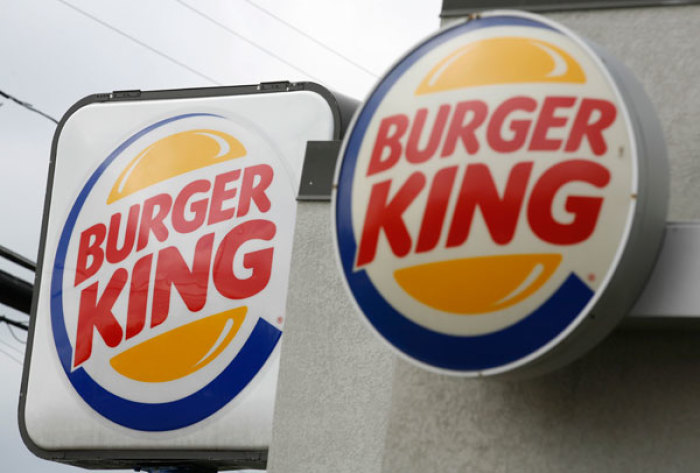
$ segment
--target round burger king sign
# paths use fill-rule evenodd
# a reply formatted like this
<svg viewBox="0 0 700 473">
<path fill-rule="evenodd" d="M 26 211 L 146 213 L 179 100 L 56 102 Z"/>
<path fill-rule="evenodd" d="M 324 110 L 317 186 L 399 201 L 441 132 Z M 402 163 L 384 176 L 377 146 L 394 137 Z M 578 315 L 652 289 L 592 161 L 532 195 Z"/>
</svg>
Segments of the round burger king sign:
<svg viewBox="0 0 700 473">
<path fill-rule="evenodd" d="M 74 389 L 93 410 L 121 426 L 142 431 L 165 431 L 187 427 L 212 415 L 239 395 L 267 363 L 281 335 L 291 243 L 295 212 L 294 191 L 291 175 L 275 146 L 254 125 L 240 117 L 226 117 L 211 113 L 190 113 L 164 117 L 127 136 L 87 177 L 65 217 L 55 254 L 51 277 L 51 326 L 61 365 Z"/>
<path fill-rule="evenodd" d="M 649 101 L 626 70 L 559 25 L 538 16 L 517 12 L 485 13 L 430 37 L 400 60 L 374 88 L 346 137 L 337 172 L 333 209 L 339 261 L 345 281 L 361 313 L 380 336 L 400 352 L 421 365 L 444 372 L 471 375 L 546 371 L 578 356 L 610 331 L 633 303 L 651 268 L 663 234 L 667 194 L 667 167 L 663 142 Z"/>
</svg>

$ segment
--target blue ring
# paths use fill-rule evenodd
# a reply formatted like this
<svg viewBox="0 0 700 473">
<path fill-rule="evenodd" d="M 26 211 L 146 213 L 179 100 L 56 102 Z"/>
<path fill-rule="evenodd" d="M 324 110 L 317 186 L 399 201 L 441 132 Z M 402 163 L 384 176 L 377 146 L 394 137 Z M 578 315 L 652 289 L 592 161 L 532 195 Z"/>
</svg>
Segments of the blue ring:
<svg viewBox="0 0 700 473">
<path fill-rule="evenodd" d="M 348 135 L 339 173 L 335 207 L 337 244 L 344 276 L 353 295 L 363 314 L 379 334 L 397 349 L 418 362 L 441 369 L 459 372 L 473 372 L 501 367 L 528 356 L 551 341 L 573 322 L 593 296 L 594 292 L 575 274 L 571 273 L 553 295 L 538 308 L 517 323 L 498 331 L 478 336 L 456 336 L 433 331 L 413 322 L 395 309 L 380 293 L 370 280 L 365 270 L 353 271 L 357 246 L 352 225 L 352 185 L 360 147 L 370 122 L 385 96 L 408 69 L 426 54 L 447 41 L 465 33 L 482 28 L 505 25 L 512 25 L 542 28 L 558 31 L 547 25 L 525 18 L 510 16 L 498 16 L 469 21 L 442 32 L 420 45 L 395 66 L 370 95 Z"/>
<path fill-rule="evenodd" d="M 216 378 L 195 393 L 175 401 L 162 403 L 144 403 L 132 401 L 113 394 L 97 383 L 82 367 L 71 371 L 73 349 L 65 327 L 62 297 L 62 288 L 66 254 L 75 224 L 86 199 L 101 176 L 118 155 L 142 136 L 166 124 L 188 118 L 206 116 L 224 118 L 218 115 L 201 113 L 189 113 L 162 120 L 134 134 L 112 152 L 91 176 L 80 193 L 69 214 L 60 237 L 51 282 L 51 321 L 56 349 L 64 371 L 79 395 L 97 412 L 111 421 L 129 428 L 145 431 L 166 431 L 186 427 L 209 417 L 228 403 L 244 389 L 268 360 L 281 336 L 281 331 L 263 319 L 258 320 L 251 334 L 238 354 Z"/>
</svg>

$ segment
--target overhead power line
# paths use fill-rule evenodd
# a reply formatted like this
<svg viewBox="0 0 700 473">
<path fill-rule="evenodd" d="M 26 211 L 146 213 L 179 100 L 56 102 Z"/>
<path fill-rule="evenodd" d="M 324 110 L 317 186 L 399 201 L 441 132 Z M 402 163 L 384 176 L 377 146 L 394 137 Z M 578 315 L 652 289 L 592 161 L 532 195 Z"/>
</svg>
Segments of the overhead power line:
<svg viewBox="0 0 700 473">
<path fill-rule="evenodd" d="M 3 322 L 11 326 L 13 326 L 21 329 L 27 331 L 29 327 L 25 324 L 15 320 L 8 318 L 4 315 L 0 315 L 0 322 Z"/>
<path fill-rule="evenodd" d="M 38 114 L 57 124 L 59 124 L 57 120 L 48 114 L 36 108 L 32 105 L 28 103 L 18 99 L 15 97 L 1 90 L 0 91 L 0 96 L 4 97 L 4 98 L 12 101 L 30 111 Z"/>
<path fill-rule="evenodd" d="M 314 37 L 292 24 L 265 8 L 249 0 L 241 0 L 270 17 L 287 26 L 316 44 L 327 51 L 340 58 L 359 69 L 371 76 L 375 78 L 379 76 L 374 72 L 340 52 L 328 46 Z"/>
<path fill-rule="evenodd" d="M 0 347 L 0 352 L 20 365 L 23 365 L 21 358 L 23 354 L 21 350 L 0 339 L 0 343 L 11 350 L 8 351 Z M 13 337 L 19 342 L 24 344 L 24 342 L 12 332 L 11 327 L 13 326 L 27 331 L 28 329 L 27 325 L 12 319 L 8 318 L 3 315 L 0 315 L 0 323 L 5 322 Z M 20 358 L 15 357 L 19 356 Z"/>
<path fill-rule="evenodd" d="M 175 0 L 175 1 L 199 16 L 221 28 L 237 38 L 246 42 L 252 46 L 279 61 L 314 80 L 320 82 L 319 78 L 301 68 L 269 49 L 262 46 L 238 32 L 234 30 L 227 25 L 218 21 L 218 20 L 193 7 L 182 0 Z"/>
<path fill-rule="evenodd" d="M 14 331 L 13 326 L 9 324 L 6 325 L 6 326 L 12 338 L 16 340 L 19 344 L 26 345 L 26 340 L 22 340 Z"/>
<path fill-rule="evenodd" d="M 20 266 L 33 271 L 36 271 L 36 263 L 21 255 L 1 245 L 0 246 L 0 256 Z"/>
<path fill-rule="evenodd" d="M 33 285 L 7 272 L 0 270 L 0 303 L 4 304 L 15 309 L 28 314 L 30 313 L 33 294 Z"/>
<path fill-rule="evenodd" d="M 0 343 L 2 344 L 20 357 L 22 357 L 24 353 L 23 352 L 23 351 L 9 343 L 3 339 L 0 339 Z"/>
<path fill-rule="evenodd" d="M 116 27 L 85 11 L 65 0 L 55 0 L 61 3 L 88 18 L 94 21 L 146 49 L 202 78 L 203 78 L 217 85 L 223 85 L 222 83 L 211 77 L 203 73 L 167 54 L 136 38 Z"/>
<path fill-rule="evenodd" d="M 22 363 L 19 359 L 14 356 L 9 352 L 5 351 L 4 349 L 0 348 L 0 353 L 2 353 L 6 355 L 9 358 L 14 361 L 21 366 L 22 364 Z"/>
</svg>

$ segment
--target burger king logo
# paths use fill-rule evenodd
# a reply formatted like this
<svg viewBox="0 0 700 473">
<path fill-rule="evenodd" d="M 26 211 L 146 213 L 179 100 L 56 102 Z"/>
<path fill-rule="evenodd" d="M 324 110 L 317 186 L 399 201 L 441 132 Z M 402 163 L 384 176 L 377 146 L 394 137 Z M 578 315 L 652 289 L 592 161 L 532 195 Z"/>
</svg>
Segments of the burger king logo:
<svg viewBox="0 0 700 473">
<path fill-rule="evenodd" d="M 200 113 L 167 117 L 133 134 L 106 156 L 86 180 L 66 218 L 56 251 L 51 282 L 51 317 L 54 339 L 62 367 L 75 390 L 92 409 L 117 424 L 141 431 L 163 431 L 183 428 L 213 415 L 237 397 L 267 364 L 281 336 L 291 243 L 295 212 L 294 189 L 286 164 L 265 134 L 243 119 Z"/>
<path fill-rule="evenodd" d="M 596 54 L 578 38 L 549 21 L 533 15 L 511 12 L 487 14 L 434 35 L 403 58 L 375 87 L 347 135 L 338 169 L 334 208 L 336 242 L 342 274 L 361 313 L 380 336 L 413 361 L 436 370 L 465 375 L 498 374 L 534 362 L 578 329 L 608 286 L 629 237 L 638 208 L 639 172 L 637 142 L 626 105 L 614 80 Z"/>
</svg>

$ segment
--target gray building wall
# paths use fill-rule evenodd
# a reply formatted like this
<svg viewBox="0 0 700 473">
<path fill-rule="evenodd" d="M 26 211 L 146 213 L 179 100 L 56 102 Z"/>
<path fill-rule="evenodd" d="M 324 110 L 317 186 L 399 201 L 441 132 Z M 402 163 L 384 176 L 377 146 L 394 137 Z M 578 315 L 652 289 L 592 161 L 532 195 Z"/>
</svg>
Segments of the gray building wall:
<svg viewBox="0 0 700 473">
<path fill-rule="evenodd" d="M 358 316 L 340 277 L 336 264 L 328 203 L 299 202 L 294 242 L 285 328 L 281 350 L 281 362 L 273 426 L 273 434 L 268 463 L 268 471 L 283 473 L 331 472 L 336 473 L 381 472 L 390 408 L 394 357 Z"/>
<path fill-rule="evenodd" d="M 271 473 L 322 472 L 404 473 L 432 471 L 453 472 L 580 472 L 603 471 L 628 472 L 680 472 L 700 470 L 700 331 L 617 331 L 580 360 L 552 374 L 527 381 L 468 380 L 431 373 L 400 360 L 363 325 L 343 287 L 333 251 L 330 226 L 330 206 L 325 203 L 300 203 L 296 230 L 290 293 L 269 467 Z M 551 17 L 598 44 L 623 61 L 642 82 L 657 109 L 666 138 L 671 162 L 671 195 L 669 220 L 700 220 L 700 6 L 675 7 L 589 11 L 547 14 Z"/>
</svg>

